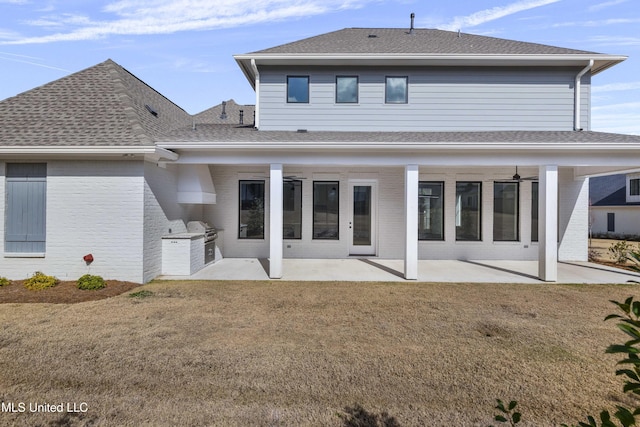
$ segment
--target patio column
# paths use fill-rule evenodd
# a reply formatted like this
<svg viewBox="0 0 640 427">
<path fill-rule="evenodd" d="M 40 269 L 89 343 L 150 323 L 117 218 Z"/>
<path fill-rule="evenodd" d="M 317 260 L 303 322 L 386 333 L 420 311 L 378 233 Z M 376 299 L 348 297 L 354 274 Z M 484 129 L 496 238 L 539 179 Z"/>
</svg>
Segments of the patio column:
<svg viewBox="0 0 640 427">
<path fill-rule="evenodd" d="M 405 249 L 404 272 L 405 279 L 414 280 L 418 280 L 418 198 L 419 176 L 419 170 L 418 165 L 405 165 Z"/>
<path fill-rule="evenodd" d="M 545 165 L 539 167 L 539 254 L 538 258 L 539 268 L 539 279 L 550 282 L 557 282 L 558 244 L 558 167 L 554 165 Z"/>
<path fill-rule="evenodd" d="M 270 244 L 269 261 L 269 277 L 273 279 L 278 279 L 282 277 L 283 243 L 283 168 L 282 164 L 270 164 L 270 202 L 269 206 L 270 220 L 270 225 L 269 240 Z"/>
</svg>

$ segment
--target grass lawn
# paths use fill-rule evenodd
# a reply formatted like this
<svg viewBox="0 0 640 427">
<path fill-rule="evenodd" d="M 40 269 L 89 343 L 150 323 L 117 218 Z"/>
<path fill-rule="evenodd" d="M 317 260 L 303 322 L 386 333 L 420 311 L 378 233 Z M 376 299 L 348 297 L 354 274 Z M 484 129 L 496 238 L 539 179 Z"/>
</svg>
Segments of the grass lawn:
<svg viewBox="0 0 640 427">
<path fill-rule="evenodd" d="M 0 412 L 0 425 L 100 425 L 339 426 L 487 426 L 493 422 L 495 398 L 516 399 L 524 415 L 522 426 L 550 426 L 580 421 L 604 408 L 613 409 L 617 403 L 632 404 L 621 392 L 623 379 L 614 376 L 618 356 L 603 354 L 607 344 L 626 340 L 613 321 L 603 322 L 605 316 L 617 310 L 608 300 L 623 300 L 628 296 L 640 297 L 638 285 L 545 285 L 304 282 L 179 282 L 157 281 L 130 292 L 151 291 L 145 298 L 126 295 L 74 304 L 0 304 L 0 402 L 26 403 L 26 413 Z M 29 413 L 29 404 L 75 404 L 86 413 Z"/>
</svg>

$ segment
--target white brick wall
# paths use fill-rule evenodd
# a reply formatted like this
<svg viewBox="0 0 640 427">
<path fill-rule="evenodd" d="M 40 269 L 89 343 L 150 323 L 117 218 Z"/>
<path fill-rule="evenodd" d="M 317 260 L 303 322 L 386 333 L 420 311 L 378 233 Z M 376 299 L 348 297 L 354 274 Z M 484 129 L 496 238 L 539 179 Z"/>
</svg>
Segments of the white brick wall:
<svg viewBox="0 0 640 427">
<path fill-rule="evenodd" d="M 73 280 L 86 273 L 97 274 L 107 279 L 128 280 L 138 282 L 143 281 L 142 266 L 143 209 L 141 201 L 143 196 L 143 167 L 141 161 L 47 161 L 46 252 L 44 258 L 7 258 L 5 254 L 0 260 L 0 274 L 13 279 L 24 279 L 39 270 L 64 280 Z M 82 257 L 90 253 L 94 256 L 94 262 L 88 267 Z M 3 164 L 0 184 L 3 195 L 5 183 Z M 2 202 L 0 215 L 4 218 L 4 204 Z M 4 220 L 2 222 L 0 235 L 4 236 Z"/>
<path fill-rule="evenodd" d="M 177 165 L 168 165 L 164 168 L 158 167 L 155 163 L 145 162 L 144 167 L 145 180 L 144 181 L 144 271 L 143 276 L 144 282 L 151 280 L 162 273 L 162 236 L 172 233 L 186 232 L 186 222 L 193 220 L 203 220 L 203 210 L 202 205 L 182 205 L 177 203 Z"/>
<path fill-rule="evenodd" d="M 559 168 L 559 242 L 558 257 L 559 261 L 588 261 L 588 238 L 589 216 L 588 204 L 589 198 L 589 183 L 588 178 L 574 179 L 574 173 L 573 168 Z"/>
<path fill-rule="evenodd" d="M 266 238 L 262 240 L 238 240 L 238 180 L 268 176 L 268 166 L 210 166 L 217 193 L 217 205 L 181 205 L 177 203 L 177 169 L 170 164 L 166 169 L 140 161 L 49 161 L 48 165 L 47 188 L 47 250 L 44 258 L 0 258 L 0 274 L 13 279 L 26 278 L 37 270 L 71 280 L 89 272 L 111 279 L 145 282 L 160 274 L 162 262 L 162 234 L 185 231 L 185 221 L 203 219 L 224 231 L 223 256 L 268 258 L 269 211 L 265 213 Z M 403 259 L 404 236 L 403 167 L 361 168 L 290 167 L 285 165 L 285 175 L 292 174 L 307 177 L 303 182 L 303 240 L 284 240 L 284 258 L 341 258 L 349 256 L 348 239 L 349 179 L 378 179 L 378 257 Z M 419 242 L 419 259 L 537 259 L 537 244 L 530 242 L 531 183 L 526 181 L 520 185 L 521 242 L 492 242 L 493 179 L 509 179 L 513 170 L 420 168 L 420 180 L 445 181 L 445 242 Z M 588 180 L 574 180 L 572 169 L 560 168 L 560 243 L 559 256 L 561 260 L 587 260 L 588 197 Z M 480 180 L 483 184 L 482 220 L 483 242 L 456 242 L 454 218 L 455 206 L 455 181 Z M 312 240 L 312 190 L 314 180 L 338 179 L 340 183 L 340 241 Z M 0 163 L 0 192 L 5 194 L 4 164 Z M 95 260 L 89 268 L 81 258 L 91 252 Z M 533 169 L 520 171 L 523 176 L 537 173 Z M 0 235 L 4 236 L 4 221 L 0 221 Z M 0 214 L 4 219 L 4 203 L 0 203 Z M 268 186 L 266 186 L 266 208 L 269 201 Z"/>
<path fill-rule="evenodd" d="M 640 206 L 606 206 L 598 207 L 592 206 L 590 215 L 591 223 L 591 229 L 593 233 L 608 233 L 607 213 L 615 213 L 615 230 L 608 234 L 615 235 L 640 235 Z"/>
</svg>

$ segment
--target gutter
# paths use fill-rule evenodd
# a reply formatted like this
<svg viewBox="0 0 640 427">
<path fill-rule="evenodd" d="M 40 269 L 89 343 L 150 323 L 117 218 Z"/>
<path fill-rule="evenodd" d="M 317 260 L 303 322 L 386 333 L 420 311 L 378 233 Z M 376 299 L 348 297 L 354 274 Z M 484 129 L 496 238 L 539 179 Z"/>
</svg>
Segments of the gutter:
<svg viewBox="0 0 640 427">
<path fill-rule="evenodd" d="M 260 74 L 256 64 L 256 60 L 252 58 L 251 61 L 251 66 L 255 76 L 255 91 L 256 97 L 254 113 L 255 111 L 255 121 L 254 126 L 257 130 L 259 128 L 260 110 L 259 106 L 260 98 Z"/>
<path fill-rule="evenodd" d="M 583 129 L 581 126 L 581 78 L 590 70 L 591 70 L 594 64 L 594 60 L 592 58 L 586 67 L 581 70 L 575 77 L 574 92 L 574 131 L 582 131 Z"/>
<path fill-rule="evenodd" d="M 483 142 L 448 143 L 423 143 L 419 142 L 413 143 L 381 142 L 372 143 L 326 142 L 311 143 L 305 142 L 278 142 L 274 143 L 256 142 L 247 142 L 243 143 L 217 143 L 213 145 L 204 144 L 164 143 L 163 146 L 172 150 L 205 151 L 213 149 L 231 151 L 251 151 L 255 153 L 264 151 L 297 149 L 303 151 L 351 150 L 360 151 L 393 151 L 397 150 L 408 151 L 458 151 L 472 150 L 537 151 L 576 150 L 577 146 L 581 151 L 600 151 L 604 150 L 615 151 L 638 150 L 640 144 L 628 143 L 571 142 L 567 143 L 549 143 L 539 142 L 515 144 L 510 142 L 489 143 Z"/>
<path fill-rule="evenodd" d="M 179 155 L 171 150 L 155 146 L 0 146 L 0 156 L 5 155 L 19 156 L 32 155 L 46 155 L 75 156 L 73 155 L 86 156 L 111 156 L 132 157 L 140 155 L 154 159 L 164 159 L 174 161 L 178 159 Z"/>
</svg>

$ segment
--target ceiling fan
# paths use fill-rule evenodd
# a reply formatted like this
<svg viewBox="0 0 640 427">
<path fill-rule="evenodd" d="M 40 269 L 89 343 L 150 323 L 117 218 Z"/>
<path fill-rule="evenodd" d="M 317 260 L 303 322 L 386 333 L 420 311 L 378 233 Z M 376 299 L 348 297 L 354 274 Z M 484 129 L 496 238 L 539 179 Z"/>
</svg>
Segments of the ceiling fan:
<svg viewBox="0 0 640 427">
<path fill-rule="evenodd" d="M 528 181 L 537 181 L 539 178 L 537 176 L 525 177 L 521 177 L 518 172 L 518 166 L 516 166 L 515 174 L 512 176 L 512 180 L 515 181 L 519 182 Z"/>
</svg>

